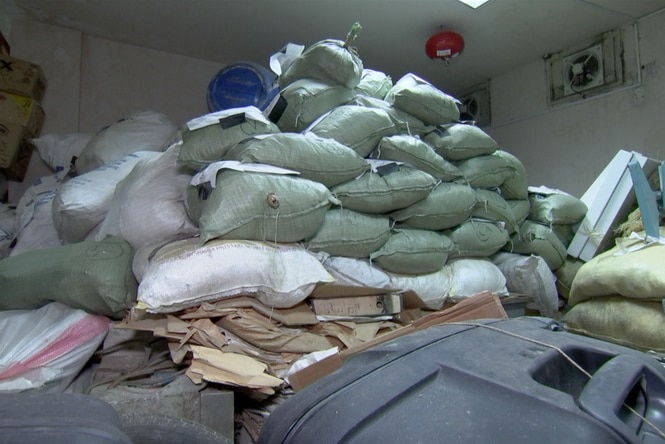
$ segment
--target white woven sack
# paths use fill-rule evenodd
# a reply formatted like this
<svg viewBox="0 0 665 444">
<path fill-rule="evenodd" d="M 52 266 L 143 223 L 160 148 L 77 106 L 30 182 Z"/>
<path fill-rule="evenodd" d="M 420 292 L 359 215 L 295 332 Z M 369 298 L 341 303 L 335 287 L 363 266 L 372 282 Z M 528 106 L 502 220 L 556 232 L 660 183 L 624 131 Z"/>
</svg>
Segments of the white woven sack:
<svg viewBox="0 0 665 444">
<path fill-rule="evenodd" d="M 505 277 L 507 289 L 511 292 L 533 296 L 535 308 L 544 316 L 555 318 L 559 310 L 558 294 L 554 275 L 545 261 L 541 257 L 534 255 L 523 255 L 504 252 L 500 252 L 491 257 L 492 262 L 497 265 Z"/>
<path fill-rule="evenodd" d="M 94 135 L 94 133 L 74 133 L 70 134 L 51 134 L 43 135 L 32 140 L 36 147 L 42 160 L 55 171 L 63 169 L 69 169 L 74 159 L 80 156 L 87 145 Z"/>
<path fill-rule="evenodd" d="M 449 259 L 448 264 L 443 268 L 449 268 L 451 277 L 451 284 L 449 290 L 448 297 L 454 302 L 458 302 L 483 291 L 488 291 L 503 297 L 508 294 L 505 277 L 498 267 L 488 259 L 480 258 L 459 258 L 457 259 Z"/>
<path fill-rule="evenodd" d="M 414 292 L 426 308 L 433 310 L 439 310 L 444 306 L 451 280 L 450 269 L 445 267 L 434 273 L 419 275 L 410 275 L 387 272 L 379 267 L 372 264 L 370 260 L 335 256 L 331 256 L 324 259 L 323 263 L 327 271 L 335 278 L 335 282 L 341 285 L 358 286 L 366 286 L 375 288 L 396 289 L 406 290 Z"/>
<path fill-rule="evenodd" d="M 151 111 L 145 111 L 133 114 L 102 129 L 90 140 L 75 163 L 77 173 L 82 174 L 123 157 L 127 154 L 139 151 L 162 151 L 174 142 L 178 133 L 178 127 L 164 114 Z"/>
<path fill-rule="evenodd" d="M 187 173 L 179 172 L 176 165 L 180 144 L 174 144 L 166 151 L 154 157 L 145 158 L 139 161 L 125 178 L 119 182 L 111 199 L 106 216 L 94 234 L 94 239 L 101 240 L 108 235 L 118 236 L 126 240 L 136 250 L 147 244 L 157 240 L 170 238 L 176 235 L 195 234 L 198 230 L 188 216 L 184 203 L 185 191 L 192 177 Z"/>
<path fill-rule="evenodd" d="M 93 315 L 57 302 L 53 302 L 34 310 L 11 310 L 0 312 L 0 392 L 9 392 L 30 391 L 30 393 L 62 393 L 79 374 L 102 342 L 108 331 L 109 319 L 103 316 Z"/>
<path fill-rule="evenodd" d="M 9 249 L 16 230 L 15 225 L 16 215 L 16 211 L 12 204 L 5 203 L 0 203 L 0 259 L 7 257 L 9 253 Z"/>
<path fill-rule="evenodd" d="M 258 300 L 269 307 L 284 308 L 292 307 L 306 299 L 318 283 L 333 280 L 316 256 L 296 244 L 275 244 L 256 241 L 242 241 L 214 239 L 201 246 L 197 238 L 192 238 L 173 242 L 155 250 L 139 284 L 137 300 L 151 312 L 173 312 L 205 303 L 239 295 L 255 296 Z"/>
<path fill-rule="evenodd" d="M 63 244 L 79 242 L 85 239 L 95 227 L 103 221 L 115 191 L 117 184 L 128 175 L 137 163 L 142 159 L 158 156 L 159 152 L 149 151 L 143 151 L 126 155 L 122 158 L 70 179 L 62 185 L 54 197 L 52 209 L 53 222 L 59 238 Z"/>
<path fill-rule="evenodd" d="M 62 171 L 51 175 L 42 177 L 36 180 L 24 193 L 19 200 L 16 209 L 16 222 L 14 238 L 14 244 L 9 253 L 9 257 L 25 252 L 38 249 L 53 247 L 61 245 L 53 223 L 52 212 L 52 204 L 55 195 L 62 183 L 67 171 Z"/>
<path fill-rule="evenodd" d="M 438 310 L 442 309 L 447 300 L 453 280 L 452 272 L 451 268 L 446 265 L 439 270 L 433 273 L 419 275 L 415 275 L 388 273 L 391 279 L 391 285 L 395 288 L 399 288 L 407 291 L 413 291 L 423 303 L 427 309 L 434 310 Z"/>
</svg>

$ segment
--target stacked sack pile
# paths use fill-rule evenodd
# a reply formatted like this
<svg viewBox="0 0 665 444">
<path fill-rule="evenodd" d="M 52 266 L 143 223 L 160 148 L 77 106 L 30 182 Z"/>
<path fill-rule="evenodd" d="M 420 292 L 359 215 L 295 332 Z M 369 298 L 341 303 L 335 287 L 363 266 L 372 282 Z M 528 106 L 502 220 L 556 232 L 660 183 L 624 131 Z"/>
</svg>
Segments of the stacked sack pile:
<svg viewBox="0 0 665 444">
<path fill-rule="evenodd" d="M 587 206 L 578 198 L 562 191 L 541 186 L 528 188 L 528 202 L 518 202 L 522 207 L 519 214 L 519 228 L 511 237 L 508 243 L 503 247 L 503 251 L 492 256 L 492 260 L 507 278 L 507 286 L 512 292 L 526 294 L 535 296 L 535 301 L 526 306 L 539 311 L 542 315 L 558 319 L 561 306 L 565 304 L 569 294 L 567 290 L 577 270 L 578 260 L 567 255 L 567 249 L 580 223 L 587 213 Z"/>
<path fill-rule="evenodd" d="M 628 231 L 614 240 L 616 245 L 579 266 L 573 278 L 568 301 L 571 308 L 562 319 L 567 330 L 645 351 L 665 353 L 665 315 L 663 307 L 663 296 L 665 292 L 665 279 L 662 271 L 665 251 L 665 229 L 661 226 L 659 239 L 647 238 L 645 231 Z"/>
<path fill-rule="evenodd" d="M 366 69 L 348 41 L 322 40 L 280 65 L 280 94 L 267 110 L 250 106 L 219 111 L 194 118 L 180 129 L 159 113 L 138 113 L 91 134 L 40 140 L 39 152 L 59 173 L 43 178 L 29 190 L 17 205 L 8 258 L 0 261 L 0 279 L 4 285 L 0 309 L 36 308 L 53 301 L 120 320 L 120 327 L 148 330 L 169 339 L 172 361 L 187 366 L 190 378 L 248 388 L 261 397 L 272 394 L 282 385 L 293 363 L 311 352 L 352 347 L 400 326 L 391 318 L 327 321 L 316 318 L 306 302 L 315 289 L 324 283 L 407 290 L 417 295 L 417 308 L 434 310 L 484 290 L 505 296 L 510 267 L 500 268 L 497 253 L 539 258 L 553 271 L 557 264 L 537 241 L 547 235 L 534 233 L 528 218 L 537 219 L 523 164 L 472 123 L 459 121 L 458 101 L 412 73 L 394 82 L 382 72 Z M 535 296 L 542 313 L 554 313 L 545 296 Z M 39 231 L 40 245 L 32 244 L 30 231 Z M 559 220 L 544 220 L 549 234 Z M 72 149 L 49 149 L 64 142 Z"/>
</svg>

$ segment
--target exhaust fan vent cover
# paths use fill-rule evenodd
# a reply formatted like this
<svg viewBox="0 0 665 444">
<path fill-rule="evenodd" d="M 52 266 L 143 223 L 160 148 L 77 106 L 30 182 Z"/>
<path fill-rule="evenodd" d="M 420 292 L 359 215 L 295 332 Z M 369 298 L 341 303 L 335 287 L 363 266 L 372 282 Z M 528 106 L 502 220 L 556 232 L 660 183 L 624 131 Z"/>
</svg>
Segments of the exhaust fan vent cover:
<svg viewBox="0 0 665 444">
<path fill-rule="evenodd" d="M 553 54 L 548 54 L 544 56 L 547 79 L 548 99 L 548 105 L 553 106 L 583 100 L 639 84 L 641 69 L 639 59 L 637 23 L 632 23 L 609 31 L 571 47 Z"/>
<path fill-rule="evenodd" d="M 491 121 L 491 111 L 490 90 L 488 84 L 484 84 L 469 92 L 463 95 L 458 99 L 461 101 L 460 110 L 460 120 L 465 121 L 473 121 L 477 126 L 482 127 L 490 125 Z"/>
<path fill-rule="evenodd" d="M 564 80 L 564 95 L 569 95 L 578 93 L 600 86 L 604 85 L 603 58 L 602 45 L 598 44 L 588 48 L 574 53 L 563 58 Z"/>
</svg>

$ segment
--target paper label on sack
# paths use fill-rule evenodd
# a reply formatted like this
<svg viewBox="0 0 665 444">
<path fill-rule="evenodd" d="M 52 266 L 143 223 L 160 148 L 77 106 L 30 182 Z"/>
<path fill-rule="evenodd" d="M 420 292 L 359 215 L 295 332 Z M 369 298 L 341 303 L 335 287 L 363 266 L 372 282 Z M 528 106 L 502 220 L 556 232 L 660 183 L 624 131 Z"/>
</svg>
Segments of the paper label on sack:
<svg viewBox="0 0 665 444">
<path fill-rule="evenodd" d="M 392 160 L 378 159 L 366 159 L 367 163 L 369 163 L 371 171 L 378 174 L 385 174 L 386 170 L 391 170 L 393 166 L 397 167 L 406 163 Z"/>
<path fill-rule="evenodd" d="M 570 195 L 570 194 L 561 190 L 547 187 L 545 186 L 541 186 L 537 187 L 533 186 L 529 186 L 527 189 L 529 193 L 547 195 L 561 194 L 562 195 Z"/>
<path fill-rule="evenodd" d="M 251 106 L 240 107 L 222 110 L 195 118 L 187 122 L 187 127 L 191 132 L 211 125 L 219 124 L 220 120 L 236 115 L 244 114 L 245 119 L 248 119 L 262 122 L 266 125 L 270 125 L 271 123 L 258 107 Z"/>
<path fill-rule="evenodd" d="M 334 347 L 329 349 L 313 352 L 305 355 L 301 358 L 292 364 L 288 370 L 285 378 L 288 383 L 288 376 L 292 375 L 297 372 L 328 357 L 339 353 L 338 347 Z"/>
<path fill-rule="evenodd" d="M 657 238 L 643 234 L 639 234 L 633 231 L 627 238 L 616 238 L 615 243 L 619 250 L 613 256 L 618 256 L 635 252 L 651 246 L 660 245 L 665 245 L 665 237 L 661 236 Z"/>
<path fill-rule="evenodd" d="M 304 50 L 305 46 L 292 43 L 287 43 L 281 50 L 270 57 L 269 64 L 272 71 L 278 76 L 285 72 L 297 57 L 301 55 Z"/>
<path fill-rule="evenodd" d="M 211 163 L 204 169 L 193 176 L 189 185 L 196 186 L 205 183 L 209 183 L 212 188 L 216 188 L 216 179 L 218 171 L 222 169 L 228 169 L 243 172 L 254 172 L 271 174 L 296 175 L 301 174 L 297 171 L 291 170 L 270 165 L 255 163 L 243 163 L 233 160 L 224 160 Z"/>
</svg>

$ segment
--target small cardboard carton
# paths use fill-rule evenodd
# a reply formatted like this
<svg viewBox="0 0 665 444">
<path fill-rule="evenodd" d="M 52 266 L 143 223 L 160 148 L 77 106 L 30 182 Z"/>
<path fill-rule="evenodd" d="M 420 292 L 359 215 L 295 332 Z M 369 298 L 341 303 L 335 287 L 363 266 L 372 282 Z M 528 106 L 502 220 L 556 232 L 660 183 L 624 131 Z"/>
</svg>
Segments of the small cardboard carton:
<svg viewBox="0 0 665 444">
<path fill-rule="evenodd" d="M 0 91 L 0 121 L 18 124 L 25 127 L 30 137 L 37 137 L 40 133 L 44 122 L 45 114 L 40 104 L 34 99 L 4 91 Z"/>
<path fill-rule="evenodd" d="M 28 138 L 28 132 L 26 128 L 20 124 L 9 122 L 0 121 L 0 168 L 8 168 L 16 160 L 22 140 Z"/>
<path fill-rule="evenodd" d="M 40 66 L 36 64 L 9 56 L 4 54 L 0 54 L 0 90 L 24 96 L 31 98 L 40 103 L 44 96 L 47 85 L 47 80 Z"/>
<path fill-rule="evenodd" d="M 403 310 L 401 291 L 367 287 L 358 287 L 330 284 L 321 284 L 311 293 L 309 298 L 313 311 L 317 316 L 336 317 L 351 317 L 382 316 L 398 314 Z"/>
<path fill-rule="evenodd" d="M 2 33 L 1 31 L 0 33 L 0 54 L 9 56 L 10 54 L 10 46 L 9 44 Z"/>
<path fill-rule="evenodd" d="M 22 182 L 25 180 L 33 154 L 36 150 L 35 146 L 29 139 L 23 139 L 20 143 L 17 157 L 14 161 L 8 168 L 0 170 L 9 181 Z"/>
</svg>

